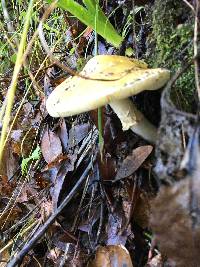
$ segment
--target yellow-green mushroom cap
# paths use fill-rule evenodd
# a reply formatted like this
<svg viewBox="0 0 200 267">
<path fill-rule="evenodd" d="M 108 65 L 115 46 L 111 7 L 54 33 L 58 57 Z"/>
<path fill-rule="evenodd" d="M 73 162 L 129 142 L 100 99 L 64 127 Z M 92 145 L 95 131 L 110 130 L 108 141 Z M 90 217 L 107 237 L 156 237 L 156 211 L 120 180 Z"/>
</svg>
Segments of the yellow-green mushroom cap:
<svg viewBox="0 0 200 267">
<path fill-rule="evenodd" d="M 135 59 L 131 59 L 126 57 L 113 55 L 100 55 L 92 58 L 85 66 L 81 73 L 81 74 L 92 78 L 90 79 L 86 79 L 76 76 L 70 77 L 56 87 L 49 97 L 46 102 L 46 107 L 49 114 L 53 117 L 65 117 L 74 115 L 89 111 L 105 105 L 111 103 L 116 100 L 124 99 L 137 94 L 145 90 L 155 90 L 161 88 L 170 79 L 170 73 L 168 70 L 159 68 L 153 69 L 148 69 L 146 64 L 143 62 Z"/>
</svg>

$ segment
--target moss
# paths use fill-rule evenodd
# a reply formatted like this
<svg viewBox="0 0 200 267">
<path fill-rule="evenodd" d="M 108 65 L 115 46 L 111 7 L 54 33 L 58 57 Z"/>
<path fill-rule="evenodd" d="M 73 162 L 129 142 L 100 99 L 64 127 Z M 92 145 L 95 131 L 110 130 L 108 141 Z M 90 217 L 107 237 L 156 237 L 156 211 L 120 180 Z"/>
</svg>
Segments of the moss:
<svg viewBox="0 0 200 267">
<path fill-rule="evenodd" d="M 193 17 L 188 8 L 184 5 L 182 1 L 166 0 L 167 1 L 159 0 L 155 0 L 152 12 L 152 35 L 149 37 L 150 47 L 147 51 L 147 55 L 146 55 L 150 65 L 154 67 L 168 67 L 173 73 L 182 66 L 183 62 L 187 62 L 193 55 L 193 48 L 192 44 L 193 36 Z M 195 87 L 193 66 L 191 66 L 176 82 L 175 90 L 172 96 L 174 101 L 177 105 L 180 108 L 187 111 L 192 111 L 194 106 L 195 97 L 194 96 Z"/>
</svg>

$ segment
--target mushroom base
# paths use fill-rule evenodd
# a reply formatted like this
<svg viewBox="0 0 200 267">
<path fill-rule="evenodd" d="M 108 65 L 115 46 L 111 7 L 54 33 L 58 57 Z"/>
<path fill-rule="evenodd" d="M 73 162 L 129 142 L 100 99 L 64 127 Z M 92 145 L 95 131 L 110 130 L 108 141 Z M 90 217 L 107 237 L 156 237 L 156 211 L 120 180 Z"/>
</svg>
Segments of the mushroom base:
<svg viewBox="0 0 200 267">
<path fill-rule="evenodd" d="M 156 143 L 157 137 L 157 131 L 156 127 L 147 120 L 144 116 L 136 107 L 133 102 L 129 99 L 123 99 L 121 100 L 116 100 L 109 104 L 114 111 L 117 115 L 120 120 L 121 121 L 123 130 L 126 130 L 131 129 L 132 131 L 151 143 Z"/>
</svg>

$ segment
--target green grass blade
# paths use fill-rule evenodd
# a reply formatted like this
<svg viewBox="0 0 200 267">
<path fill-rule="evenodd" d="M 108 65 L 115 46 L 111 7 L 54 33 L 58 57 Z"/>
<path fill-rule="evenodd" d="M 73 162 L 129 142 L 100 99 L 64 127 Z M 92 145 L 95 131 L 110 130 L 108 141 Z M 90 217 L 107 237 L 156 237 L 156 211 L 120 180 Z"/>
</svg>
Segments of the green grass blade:
<svg viewBox="0 0 200 267">
<path fill-rule="evenodd" d="M 11 113 L 14 101 L 15 94 L 19 72 L 23 63 L 23 55 L 24 49 L 26 45 L 27 36 L 31 19 L 31 16 L 33 8 L 34 0 L 30 0 L 24 23 L 23 31 L 21 37 L 20 44 L 19 44 L 17 56 L 10 87 L 7 94 L 7 100 L 4 118 L 3 117 L 3 122 L 1 134 L 0 143 L 0 163 L 1 163 L 3 156 L 3 152 L 4 150 L 7 131 L 9 125 Z"/>
<path fill-rule="evenodd" d="M 75 1 L 71 0 L 59 0 L 58 2 L 58 6 L 63 9 L 68 11 L 86 25 L 91 27 L 91 28 L 95 29 L 95 23 L 96 5 L 96 1 L 94 0 L 86 0 L 84 1 L 85 7 L 81 5 Z M 109 21 L 99 6 L 98 11 L 98 20 L 96 24 L 96 29 L 97 33 L 107 40 L 110 43 L 114 46 L 118 48 L 120 45 L 123 39 L 118 33 Z M 53 1 L 49 0 L 49 3 Z"/>
</svg>

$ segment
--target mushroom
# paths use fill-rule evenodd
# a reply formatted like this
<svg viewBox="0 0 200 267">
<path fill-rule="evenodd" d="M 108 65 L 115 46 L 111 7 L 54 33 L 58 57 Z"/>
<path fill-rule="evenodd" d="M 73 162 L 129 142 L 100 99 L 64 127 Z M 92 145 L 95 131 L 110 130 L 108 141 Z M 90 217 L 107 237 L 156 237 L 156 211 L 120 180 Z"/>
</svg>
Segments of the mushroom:
<svg viewBox="0 0 200 267">
<path fill-rule="evenodd" d="M 46 101 L 46 107 L 49 114 L 53 117 L 67 117 L 98 108 L 107 104 L 109 104 L 119 118 L 124 131 L 130 129 L 135 133 L 152 143 L 156 143 L 157 129 L 144 116 L 136 107 L 132 101 L 128 97 L 135 95 L 145 90 L 155 90 L 161 88 L 170 79 L 170 73 L 168 70 L 159 68 L 153 69 L 148 69 L 146 63 L 135 59 L 131 59 L 123 56 L 111 55 L 98 55 L 89 60 L 81 72 L 81 74 L 91 78 L 87 79 L 77 76 L 69 77 L 58 86 L 54 90 Z"/>
</svg>

